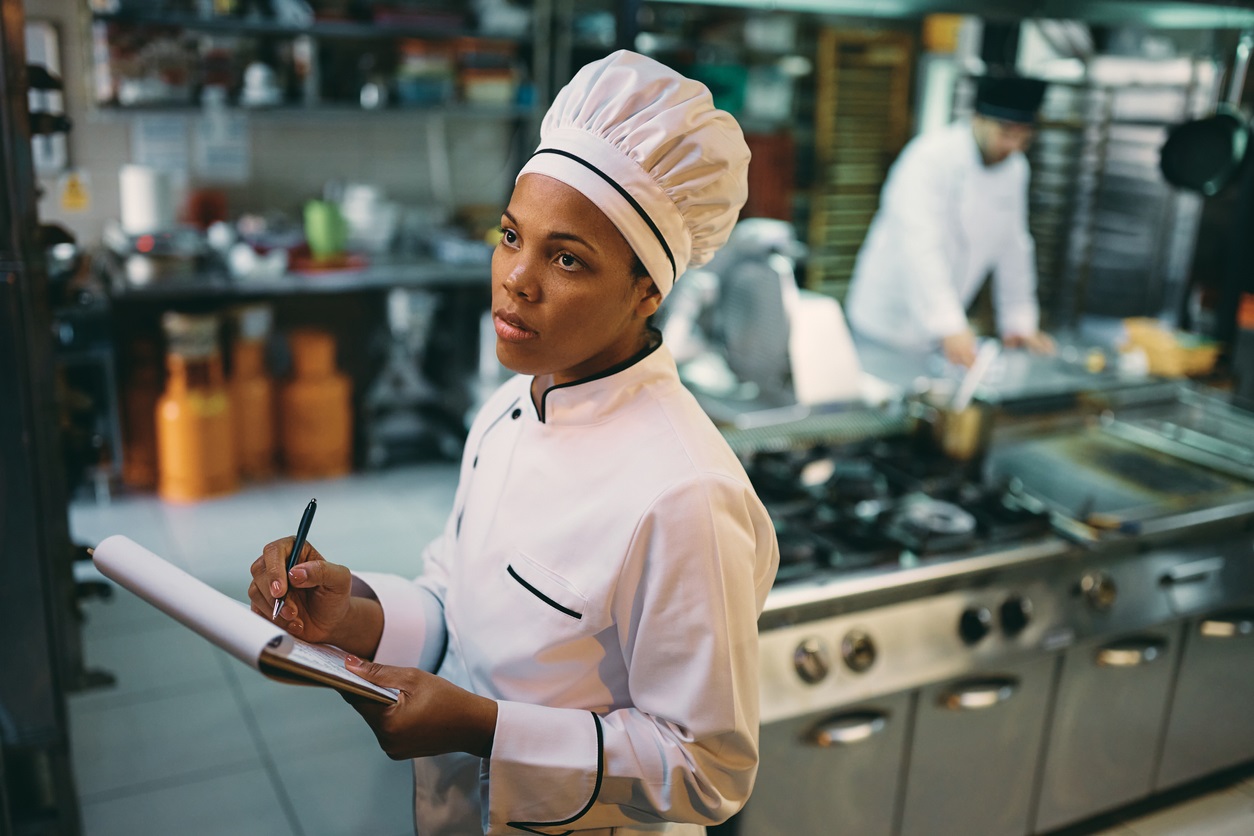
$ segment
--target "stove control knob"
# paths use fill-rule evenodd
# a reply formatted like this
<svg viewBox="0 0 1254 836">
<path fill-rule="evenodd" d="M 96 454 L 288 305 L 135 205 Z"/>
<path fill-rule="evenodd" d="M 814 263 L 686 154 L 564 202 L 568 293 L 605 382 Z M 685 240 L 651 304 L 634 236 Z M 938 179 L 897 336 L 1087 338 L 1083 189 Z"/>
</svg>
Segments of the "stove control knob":
<svg viewBox="0 0 1254 836">
<path fill-rule="evenodd" d="M 1079 582 L 1079 592 L 1091 607 L 1098 611 L 1108 611 L 1113 605 L 1117 596 L 1117 587 L 1114 581 L 1106 572 L 1095 571 L 1084 574 Z"/>
<path fill-rule="evenodd" d="M 831 667 L 830 656 L 826 647 L 823 642 L 816 638 L 808 638 L 801 642 L 794 652 L 793 663 L 798 676 L 807 683 L 812 684 L 818 683 L 829 674 Z"/>
<path fill-rule="evenodd" d="M 987 607 L 972 607 L 967 609 L 962 613 L 959 624 L 959 634 L 965 644 L 974 645 L 984 638 L 990 631 L 992 627 L 992 615 Z"/>
<path fill-rule="evenodd" d="M 1001 627 L 1007 636 L 1014 636 L 1018 634 L 1027 626 L 1031 619 L 1033 611 L 1033 606 L 1031 600 L 1021 595 L 1012 595 L 1003 602 L 999 611 Z"/>
<path fill-rule="evenodd" d="M 874 663 L 877 657 L 877 648 L 869 635 L 859 630 L 853 630 L 842 639 L 841 652 L 843 661 L 853 672 L 862 673 L 869 669 Z"/>
</svg>

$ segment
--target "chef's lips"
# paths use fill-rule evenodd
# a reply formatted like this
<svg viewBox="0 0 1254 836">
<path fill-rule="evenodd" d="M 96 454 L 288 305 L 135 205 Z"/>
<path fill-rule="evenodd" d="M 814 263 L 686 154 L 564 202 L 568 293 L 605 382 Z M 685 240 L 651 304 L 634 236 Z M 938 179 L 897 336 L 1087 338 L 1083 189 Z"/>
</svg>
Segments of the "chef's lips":
<svg viewBox="0 0 1254 836">
<path fill-rule="evenodd" d="M 514 341 L 529 339 L 538 336 L 537 332 L 533 329 L 518 315 L 503 309 L 494 312 L 494 325 L 499 338 Z"/>
</svg>

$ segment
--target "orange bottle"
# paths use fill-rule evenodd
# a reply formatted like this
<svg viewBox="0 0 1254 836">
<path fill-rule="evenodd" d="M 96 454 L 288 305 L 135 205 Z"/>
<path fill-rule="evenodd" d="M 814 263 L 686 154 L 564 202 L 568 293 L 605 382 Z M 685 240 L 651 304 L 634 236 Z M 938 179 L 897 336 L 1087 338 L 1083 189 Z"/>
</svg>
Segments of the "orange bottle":
<svg viewBox="0 0 1254 836">
<path fill-rule="evenodd" d="M 265 368 L 265 343 L 270 327 L 270 308 L 264 304 L 242 308 L 238 313 L 238 334 L 232 348 L 232 372 L 229 387 L 235 451 L 240 475 L 246 479 L 264 479 L 274 474 L 276 408 L 274 404 L 274 385 Z"/>
<path fill-rule="evenodd" d="M 281 444 L 287 473 L 296 478 L 321 478 L 346 474 L 352 467 L 352 423 L 351 384 L 348 378 L 337 371 L 335 363 L 336 345 L 332 334 L 312 329 L 299 329 L 288 335 L 294 376 L 282 386 L 280 394 Z"/>
<path fill-rule="evenodd" d="M 158 492 L 164 500 L 186 502 L 234 491 L 238 482 L 234 456 L 229 396 L 225 385 L 221 359 L 216 342 L 217 320 L 213 317 L 201 317 L 167 313 L 162 319 L 168 342 L 166 388 L 157 404 L 156 423 L 158 470 Z"/>
</svg>

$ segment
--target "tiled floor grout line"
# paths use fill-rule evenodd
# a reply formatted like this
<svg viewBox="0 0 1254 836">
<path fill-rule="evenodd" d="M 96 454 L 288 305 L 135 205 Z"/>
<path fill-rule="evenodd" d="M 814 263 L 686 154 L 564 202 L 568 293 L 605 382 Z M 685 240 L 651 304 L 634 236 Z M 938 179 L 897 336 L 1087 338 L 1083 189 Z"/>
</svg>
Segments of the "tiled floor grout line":
<svg viewBox="0 0 1254 836">
<path fill-rule="evenodd" d="M 150 792 L 177 787 L 200 782 L 224 775 L 229 775 L 243 767 L 250 768 L 257 768 L 258 764 L 251 760 L 241 760 L 133 784 L 110 789 L 79 793 L 79 800 L 82 805 L 116 800 L 145 794 Z"/>
<path fill-rule="evenodd" d="M 80 692 L 71 698 L 76 702 L 75 710 L 87 714 L 130 707 L 203 692 L 207 684 L 215 683 L 219 680 L 206 678 L 202 680 L 191 680 L 172 685 L 162 685 L 149 687 L 139 692 L 108 694 L 103 692 L 93 697 L 93 691 L 89 690 Z"/>
<path fill-rule="evenodd" d="M 262 735 L 258 720 L 244 693 L 243 687 L 239 680 L 233 667 L 234 663 L 231 659 L 219 657 L 219 664 L 228 679 L 229 685 L 237 704 L 240 709 L 266 772 L 282 808 L 295 836 L 306 836 L 295 807 L 279 772 L 278 767 Z"/>
</svg>

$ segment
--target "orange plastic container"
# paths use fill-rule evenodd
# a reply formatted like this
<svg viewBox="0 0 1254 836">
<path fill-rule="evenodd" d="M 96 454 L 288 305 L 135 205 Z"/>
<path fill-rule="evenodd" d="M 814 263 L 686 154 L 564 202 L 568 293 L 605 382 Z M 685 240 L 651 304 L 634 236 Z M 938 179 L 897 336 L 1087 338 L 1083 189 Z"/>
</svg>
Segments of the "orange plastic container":
<svg viewBox="0 0 1254 836">
<path fill-rule="evenodd" d="M 230 402 L 216 341 L 216 322 L 214 318 L 167 314 L 162 319 L 168 340 L 166 388 L 158 402 L 156 412 L 156 430 L 158 465 L 158 492 L 164 500 L 187 502 L 234 491 L 238 483 L 233 444 Z"/>
<path fill-rule="evenodd" d="M 349 473 L 352 462 L 352 424 L 351 381 L 335 368 L 336 345 L 332 334 L 311 329 L 301 329 L 288 334 L 294 376 L 282 385 L 280 393 L 280 440 L 286 472 L 294 478 L 323 478 Z"/>
<path fill-rule="evenodd" d="M 242 478 L 256 480 L 268 478 L 274 474 L 275 442 L 275 425 L 274 386 L 264 367 L 264 344 L 257 341 L 236 341 L 232 353 L 232 374 L 229 387 L 234 441 L 239 472 Z"/>
<path fill-rule="evenodd" d="M 265 367 L 265 342 L 270 326 L 270 308 L 261 304 L 238 310 L 239 333 L 232 347 L 232 370 L 229 386 L 234 442 L 239 473 L 245 479 L 258 480 L 270 477 L 274 473 L 277 413 L 274 384 Z"/>
</svg>

